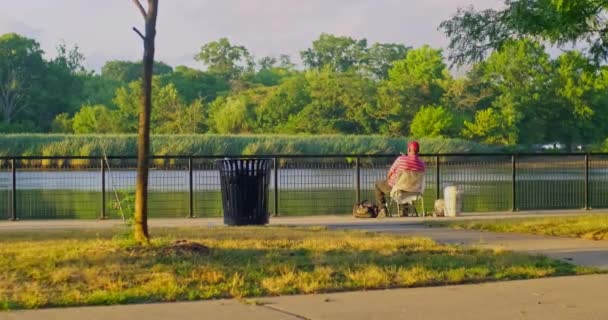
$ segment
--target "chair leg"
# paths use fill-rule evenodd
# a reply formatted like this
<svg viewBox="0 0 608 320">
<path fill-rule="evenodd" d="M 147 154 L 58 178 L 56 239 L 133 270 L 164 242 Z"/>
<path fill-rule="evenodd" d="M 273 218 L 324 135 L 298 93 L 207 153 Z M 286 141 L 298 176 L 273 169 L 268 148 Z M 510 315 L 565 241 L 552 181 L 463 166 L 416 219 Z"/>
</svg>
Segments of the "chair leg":
<svg viewBox="0 0 608 320">
<path fill-rule="evenodd" d="M 421 195 L 420 200 L 421 198 L 422 211 L 423 217 L 426 217 L 426 210 L 424 204 L 424 199 Z"/>
</svg>

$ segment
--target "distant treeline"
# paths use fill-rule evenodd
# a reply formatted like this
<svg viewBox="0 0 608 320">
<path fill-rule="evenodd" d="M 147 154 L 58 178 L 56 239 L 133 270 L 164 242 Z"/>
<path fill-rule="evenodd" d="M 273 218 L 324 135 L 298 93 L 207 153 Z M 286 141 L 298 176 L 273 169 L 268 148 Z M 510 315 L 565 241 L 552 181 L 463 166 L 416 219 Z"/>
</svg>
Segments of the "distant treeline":
<svg viewBox="0 0 608 320">
<path fill-rule="evenodd" d="M 246 48 L 222 39 L 203 45 L 193 58 L 206 68 L 202 70 L 157 62 L 155 68 L 152 122 L 152 132 L 158 134 L 339 134 L 456 138 L 509 147 L 539 145 L 558 142 L 572 149 L 577 146 L 601 145 L 608 135 L 608 67 L 595 64 L 578 51 L 568 51 L 555 58 L 548 55 L 544 46 L 531 40 L 508 40 L 484 60 L 472 64 L 465 76 L 456 79 L 448 70 L 442 51 L 426 46 L 415 48 L 395 43 L 370 43 L 363 39 L 323 34 L 301 53 L 304 68 L 296 68 L 288 56 L 255 58 Z M 42 133 L 111 134 L 136 133 L 141 90 L 140 85 L 141 63 L 129 61 L 108 61 L 98 73 L 85 70 L 82 65 L 85 58 L 77 48 L 60 44 L 55 58 L 46 60 L 37 41 L 15 34 L 5 34 L 0 40 L 0 133 L 38 132 Z"/>
</svg>

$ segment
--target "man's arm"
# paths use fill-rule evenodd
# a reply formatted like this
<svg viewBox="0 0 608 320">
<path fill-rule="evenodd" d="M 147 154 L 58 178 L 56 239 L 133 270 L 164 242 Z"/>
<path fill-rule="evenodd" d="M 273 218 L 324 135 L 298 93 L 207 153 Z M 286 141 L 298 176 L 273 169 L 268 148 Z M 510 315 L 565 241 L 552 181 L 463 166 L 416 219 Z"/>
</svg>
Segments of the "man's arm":
<svg viewBox="0 0 608 320">
<path fill-rule="evenodd" d="M 401 160 L 400 156 L 399 158 L 396 159 L 389 170 L 387 174 L 387 181 L 391 179 L 392 175 L 396 173 L 395 172 L 397 169 Z"/>
</svg>

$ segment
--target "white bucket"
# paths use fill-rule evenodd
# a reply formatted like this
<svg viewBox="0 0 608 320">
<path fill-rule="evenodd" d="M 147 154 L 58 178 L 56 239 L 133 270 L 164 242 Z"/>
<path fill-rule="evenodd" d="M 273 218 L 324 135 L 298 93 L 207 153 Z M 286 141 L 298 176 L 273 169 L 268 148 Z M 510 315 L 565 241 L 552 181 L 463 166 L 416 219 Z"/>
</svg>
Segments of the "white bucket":
<svg viewBox="0 0 608 320">
<path fill-rule="evenodd" d="M 456 217 L 460 214 L 461 210 L 461 192 L 459 191 L 457 186 L 448 186 L 444 188 L 445 210 L 445 216 L 450 217 Z"/>
</svg>

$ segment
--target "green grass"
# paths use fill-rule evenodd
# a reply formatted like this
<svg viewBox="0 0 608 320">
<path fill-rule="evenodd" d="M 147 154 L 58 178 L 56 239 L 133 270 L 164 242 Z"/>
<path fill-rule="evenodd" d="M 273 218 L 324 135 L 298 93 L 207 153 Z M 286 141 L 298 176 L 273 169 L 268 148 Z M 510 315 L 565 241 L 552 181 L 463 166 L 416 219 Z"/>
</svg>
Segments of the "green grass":
<svg viewBox="0 0 608 320">
<path fill-rule="evenodd" d="M 15 231 L 0 233 L 0 309 L 23 309 L 47 307 L 121 304 L 141 302 L 175 301 L 226 298 L 236 298 L 358 290 L 455 284 L 593 273 L 597 270 L 578 267 L 544 257 L 500 251 L 473 249 L 438 244 L 429 239 L 348 231 L 339 231 L 314 228 L 251 227 L 247 228 L 204 228 L 154 229 L 151 233 L 155 236 L 150 247 L 135 247 L 123 234 L 125 230 L 83 231 Z M 167 246 L 178 239 L 187 239 L 210 247 L 208 255 L 166 253 Z"/>
<path fill-rule="evenodd" d="M 338 154 L 396 154 L 406 150 L 406 138 L 394 138 L 379 136 L 333 135 L 206 135 L 153 135 L 151 145 L 151 152 L 155 155 L 222 155 L 317 154 L 325 155 Z M 8 134 L 0 136 L 0 156 L 100 156 L 104 154 L 116 156 L 130 156 L 135 154 L 136 146 L 136 135 L 75 135 L 53 134 Z M 497 148 L 457 139 L 420 139 L 423 153 L 472 152 L 497 152 Z"/>
<path fill-rule="evenodd" d="M 569 237 L 597 240 L 608 240 L 608 215 L 600 214 L 602 215 L 591 215 L 571 217 L 524 218 L 512 219 L 488 220 L 456 221 L 434 222 L 428 222 L 428 225 L 433 226 L 448 227 L 462 229 L 469 229 L 496 232 L 510 232 Z"/>
</svg>

